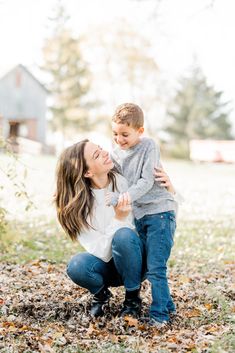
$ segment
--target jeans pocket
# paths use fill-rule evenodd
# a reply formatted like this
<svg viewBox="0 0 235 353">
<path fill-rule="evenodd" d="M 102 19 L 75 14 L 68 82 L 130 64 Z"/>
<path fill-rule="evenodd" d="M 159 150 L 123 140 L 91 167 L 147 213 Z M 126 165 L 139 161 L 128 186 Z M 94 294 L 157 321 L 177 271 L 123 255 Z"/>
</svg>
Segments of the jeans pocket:
<svg viewBox="0 0 235 353">
<path fill-rule="evenodd" d="M 171 218 L 170 216 L 170 222 L 169 220 L 170 224 L 170 236 L 172 243 L 172 247 L 174 243 L 174 236 L 176 228 L 176 223 L 175 218 Z"/>
<path fill-rule="evenodd" d="M 175 222 L 176 220 L 175 212 L 173 211 L 168 211 L 167 213 L 170 220 Z"/>
</svg>

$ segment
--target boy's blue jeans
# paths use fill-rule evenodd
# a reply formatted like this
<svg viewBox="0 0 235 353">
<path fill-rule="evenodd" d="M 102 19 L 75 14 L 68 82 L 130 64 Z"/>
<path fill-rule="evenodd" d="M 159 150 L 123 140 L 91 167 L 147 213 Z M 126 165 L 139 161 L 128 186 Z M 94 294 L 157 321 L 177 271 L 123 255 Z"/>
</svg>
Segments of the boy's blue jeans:
<svg viewBox="0 0 235 353">
<path fill-rule="evenodd" d="M 113 258 L 107 263 L 98 258 L 97 257 L 86 252 L 75 255 L 68 264 L 67 269 L 67 273 L 71 280 L 80 286 L 89 290 L 92 294 L 96 294 L 104 287 L 115 286 L 113 287 L 124 285 L 127 291 L 139 289 L 141 285 L 142 269 L 143 246 L 137 234 L 132 230 L 128 228 L 120 228 L 115 234 L 112 243 L 112 252 Z"/>
<path fill-rule="evenodd" d="M 147 272 L 146 273 L 146 278 L 150 281 L 152 288 L 152 301 L 149 313 L 152 318 L 159 322 L 169 321 L 169 313 L 175 311 L 175 306 L 171 297 L 168 285 L 167 274 L 167 261 L 170 255 L 176 226 L 175 215 L 174 211 L 159 213 L 160 214 L 147 215 L 140 219 L 139 220 L 135 219 L 135 223 L 137 231 L 143 243 L 144 248 Z"/>
</svg>

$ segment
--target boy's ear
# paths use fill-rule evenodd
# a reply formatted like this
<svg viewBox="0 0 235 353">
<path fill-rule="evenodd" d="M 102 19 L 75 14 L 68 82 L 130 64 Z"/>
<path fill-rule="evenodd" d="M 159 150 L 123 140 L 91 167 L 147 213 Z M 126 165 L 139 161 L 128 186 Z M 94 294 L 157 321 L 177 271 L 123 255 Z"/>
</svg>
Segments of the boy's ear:
<svg viewBox="0 0 235 353">
<path fill-rule="evenodd" d="M 138 131 L 141 135 L 144 131 L 144 127 L 140 127 Z"/>
</svg>

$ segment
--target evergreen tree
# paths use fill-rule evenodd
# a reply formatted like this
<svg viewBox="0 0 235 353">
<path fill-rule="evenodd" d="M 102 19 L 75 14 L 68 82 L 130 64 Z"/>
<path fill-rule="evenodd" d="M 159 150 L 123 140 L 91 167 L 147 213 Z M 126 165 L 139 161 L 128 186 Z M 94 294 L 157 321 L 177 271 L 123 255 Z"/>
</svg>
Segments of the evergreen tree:
<svg viewBox="0 0 235 353">
<path fill-rule="evenodd" d="M 68 22 L 69 18 L 66 14 L 64 7 L 60 0 L 55 10 L 55 15 L 50 19 L 54 27 L 52 31 L 52 35 L 46 40 L 43 50 L 44 58 L 44 66 L 41 68 L 49 74 L 49 80 L 48 89 L 51 94 L 51 100 L 52 124 L 55 129 L 61 131 L 64 137 L 69 127 L 73 126 L 80 130 L 87 130 L 89 125 L 88 120 L 88 113 L 87 109 L 88 103 L 87 98 L 87 94 L 89 90 L 90 82 L 88 69 L 86 64 L 82 57 L 80 47 L 80 42 L 72 33 L 68 26 Z"/>
<path fill-rule="evenodd" d="M 208 85 L 206 78 L 202 71 L 199 67 L 195 67 L 189 77 L 182 78 L 179 82 L 179 88 L 175 96 L 169 106 L 167 113 L 168 117 L 167 124 L 165 129 L 170 135 L 173 147 L 176 150 L 183 156 L 188 156 L 188 151 L 189 141 L 192 139 L 231 139 L 231 125 L 228 118 L 229 114 L 228 102 L 223 102 L 222 99 L 223 92 L 215 90 L 212 86 Z"/>
</svg>

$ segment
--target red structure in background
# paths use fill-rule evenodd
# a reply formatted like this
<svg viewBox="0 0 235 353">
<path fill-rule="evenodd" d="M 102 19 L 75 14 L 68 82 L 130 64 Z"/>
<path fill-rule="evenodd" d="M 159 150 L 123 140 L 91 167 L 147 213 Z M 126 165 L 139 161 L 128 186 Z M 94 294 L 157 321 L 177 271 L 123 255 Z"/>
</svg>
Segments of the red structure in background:
<svg viewBox="0 0 235 353">
<path fill-rule="evenodd" d="M 190 158 L 192 161 L 209 162 L 216 162 L 235 163 L 235 140 L 224 140 L 226 141 L 220 140 L 190 140 Z"/>
</svg>

